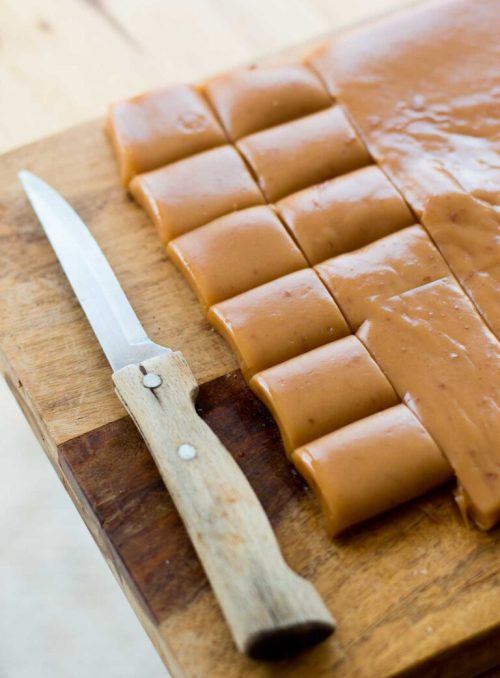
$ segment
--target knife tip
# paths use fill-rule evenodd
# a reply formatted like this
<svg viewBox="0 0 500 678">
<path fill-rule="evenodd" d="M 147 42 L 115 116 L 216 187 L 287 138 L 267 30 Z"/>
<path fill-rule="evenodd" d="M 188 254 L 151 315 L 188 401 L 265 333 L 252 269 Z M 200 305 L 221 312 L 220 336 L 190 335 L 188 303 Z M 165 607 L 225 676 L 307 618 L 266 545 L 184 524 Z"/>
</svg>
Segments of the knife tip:
<svg viewBox="0 0 500 678">
<path fill-rule="evenodd" d="M 35 192 L 39 192 L 40 190 L 46 184 L 38 176 L 27 170 L 23 169 L 18 172 L 18 178 L 24 190 L 29 197 Z"/>
<path fill-rule="evenodd" d="M 28 170 L 22 169 L 17 174 L 18 178 L 23 186 L 26 187 L 35 176 L 30 172 Z"/>
</svg>

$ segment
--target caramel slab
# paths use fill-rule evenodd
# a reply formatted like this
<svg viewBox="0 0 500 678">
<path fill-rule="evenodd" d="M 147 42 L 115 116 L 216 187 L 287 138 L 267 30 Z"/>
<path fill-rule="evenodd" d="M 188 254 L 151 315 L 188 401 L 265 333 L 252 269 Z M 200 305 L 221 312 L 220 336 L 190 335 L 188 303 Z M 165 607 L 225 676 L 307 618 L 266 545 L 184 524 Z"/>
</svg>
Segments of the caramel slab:
<svg viewBox="0 0 500 678">
<path fill-rule="evenodd" d="M 298 470 L 306 479 L 320 500 L 328 533 L 333 537 L 354 525 L 417 497 L 453 478 L 453 471 L 438 447 L 415 416 L 405 404 L 400 404 L 356 422 L 300 448 L 293 453 L 292 459 Z"/>
<path fill-rule="evenodd" d="M 312 265 L 337 255 L 354 250 L 398 230 L 414 223 L 415 219 L 405 202 L 378 166 L 372 165 L 305 189 L 278 202 L 277 210 Z"/>
<path fill-rule="evenodd" d="M 268 201 L 274 201 L 306 187 L 369 164 L 370 158 L 364 146 L 339 106 L 333 106 L 325 110 L 285 124 L 249 136 L 239 141 L 237 145 L 251 167 Z"/>
<path fill-rule="evenodd" d="M 271 207 L 259 206 L 229 214 L 169 242 L 167 253 L 186 278 L 205 308 L 277 278 L 307 266 L 306 260 Z"/>
<path fill-rule="evenodd" d="M 235 140 L 258 131 L 310 114 L 331 105 L 331 98 L 319 79 L 312 71 L 302 64 L 290 64 L 278 66 L 261 65 L 238 69 L 222 74 L 203 83 L 202 89 L 231 139 Z"/>
<path fill-rule="evenodd" d="M 194 87 L 183 84 L 156 90 L 111 105 L 106 126 L 119 165 L 122 181 L 126 185 L 137 174 L 149 171 L 188 156 L 227 143 L 227 138 L 209 107 Z"/>
<path fill-rule="evenodd" d="M 212 307 L 208 314 L 209 321 L 233 348 L 246 379 L 250 379 L 255 373 L 349 334 L 350 330 L 342 314 L 316 273 L 309 267 L 249 291 Z"/>
</svg>

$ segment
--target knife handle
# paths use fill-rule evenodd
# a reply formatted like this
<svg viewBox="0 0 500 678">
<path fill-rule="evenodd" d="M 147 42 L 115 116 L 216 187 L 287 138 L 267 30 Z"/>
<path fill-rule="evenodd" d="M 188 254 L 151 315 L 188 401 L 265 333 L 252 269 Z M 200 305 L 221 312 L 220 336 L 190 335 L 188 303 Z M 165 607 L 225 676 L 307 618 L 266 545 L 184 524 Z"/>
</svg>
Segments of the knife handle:
<svg viewBox="0 0 500 678">
<path fill-rule="evenodd" d="M 146 360 L 140 365 L 129 365 L 114 373 L 113 379 L 117 394 L 139 429 L 156 463 L 204 568 L 239 650 L 255 659 L 274 659 L 295 653 L 326 638 L 335 629 L 335 622 L 312 584 L 292 571 L 284 561 L 275 536 L 263 508 L 239 466 L 214 433 L 197 414 L 194 405 L 199 386 L 181 352 L 171 352 Z"/>
</svg>

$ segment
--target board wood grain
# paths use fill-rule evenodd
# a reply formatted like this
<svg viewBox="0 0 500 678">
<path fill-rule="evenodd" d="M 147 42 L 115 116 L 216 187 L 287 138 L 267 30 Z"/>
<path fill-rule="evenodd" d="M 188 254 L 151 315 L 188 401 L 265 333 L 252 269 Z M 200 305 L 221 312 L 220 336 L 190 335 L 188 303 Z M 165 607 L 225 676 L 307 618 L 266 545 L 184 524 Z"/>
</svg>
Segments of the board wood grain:
<svg viewBox="0 0 500 678">
<path fill-rule="evenodd" d="M 98 120 L 3 156 L 0 165 L 0 340 L 4 371 L 54 465 L 157 648 L 175 676 L 387 676 L 392 675 L 469 676 L 500 662 L 500 576 L 498 562 L 500 529 L 484 534 L 461 523 L 448 487 L 412 503 L 332 541 L 323 532 L 319 508 L 310 491 L 286 462 L 274 422 L 244 384 L 229 350 L 205 322 L 193 294 L 164 255 L 152 225 L 121 189 L 110 151 Z M 198 409 L 239 463 L 269 514 L 287 562 L 314 583 L 340 624 L 332 640 L 294 660 L 271 665 L 253 662 L 238 655 L 181 523 L 143 442 L 112 391 L 111 371 L 18 184 L 16 172 L 23 167 L 39 174 L 69 198 L 96 236 L 152 340 L 183 351 L 201 385 Z"/>
<path fill-rule="evenodd" d="M 347 3 L 340 0 L 194 0 L 187 1 L 138 0 L 74 0 L 62 3 L 58 0 L 3 0 L 0 7 L 2 58 L 0 62 L 0 80 L 2 84 L 2 105 L 0 109 L 0 153 L 103 114 L 109 103 L 167 83 L 197 79 L 312 38 L 334 27 L 338 28 L 416 1 L 413 0 L 351 0 Z"/>
<path fill-rule="evenodd" d="M 59 450 L 59 465 L 78 502 L 86 511 L 101 542 L 104 531 L 107 554 L 126 589 L 133 594 L 141 616 L 174 674 L 192 676 L 386 676 L 392 675 L 469 676 L 495 664 L 499 658 L 500 629 L 498 588 L 500 581 L 497 562 L 499 534 L 485 534 L 463 527 L 447 488 L 382 517 L 332 543 L 323 532 L 317 503 L 305 484 L 286 461 L 275 424 L 265 408 L 248 389 L 238 371 L 202 385 L 197 410 L 225 444 L 248 477 L 273 524 L 285 557 L 295 570 L 312 581 L 338 617 L 339 627 L 332 639 L 292 661 L 270 664 L 253 662 L 237 654 L 224 621 L 187 536 L 151 458 L 133 424 L 127 417 L 63 444 Z"/>
</svg>

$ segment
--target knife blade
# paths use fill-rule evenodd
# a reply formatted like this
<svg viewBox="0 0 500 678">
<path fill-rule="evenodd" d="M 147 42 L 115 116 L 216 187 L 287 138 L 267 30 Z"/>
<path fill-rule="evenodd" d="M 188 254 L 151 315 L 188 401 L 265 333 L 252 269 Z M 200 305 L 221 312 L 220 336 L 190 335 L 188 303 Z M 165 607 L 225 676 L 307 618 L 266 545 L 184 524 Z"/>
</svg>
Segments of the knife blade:
<svg viewBox="0 0 500 678">
<path fill-rule="evenodd" d="M 140 362 L 169 350 L 152 342 L 147 335 L 129 302 L 101 249 L 84 223 L 72 207 L 51 187 L 38 177 L 27 171 L 21 171 L 18 176 L 45 232 L 109 362 L 115 371 L 128 364 Z"/>
<path fill-rule="evenodd" d="M 284 561 L 269 521 L 246 477 L 219 439 L 198 415 L 194 406 L 198 384 L 181 352 L 161 346 L 150 340 L 128 300 L 101 249 L 80 217 L 59 193 L 35 175 L 24 170 L 19 173 L 20 181 L 111 366 L 115 391 L 134 421 L 151 453 L 200 559 L 239 650 L 254 658 L 267 659 L 291 655 L 326 638 L 335 629 L 335 622 L 312 584 L 292 571 Z"/>
</svg>

